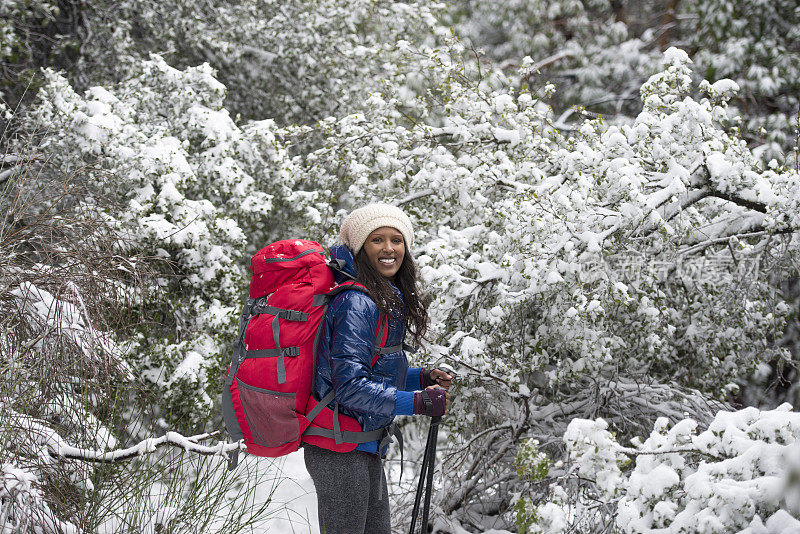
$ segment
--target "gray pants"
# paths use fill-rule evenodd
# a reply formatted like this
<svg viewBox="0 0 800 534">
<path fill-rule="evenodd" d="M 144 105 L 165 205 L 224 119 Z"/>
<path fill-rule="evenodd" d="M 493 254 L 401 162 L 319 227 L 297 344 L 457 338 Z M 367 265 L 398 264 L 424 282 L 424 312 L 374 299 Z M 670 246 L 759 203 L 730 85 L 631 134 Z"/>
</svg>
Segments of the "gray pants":
<svg viewBox="0 0 800 534">
<path fill-rule="evenodd" d="M 308 444 L 304 444 L 304 458 L 306 467 L 312 478 L 318 498 L 319 525 L 321 534 L 391 534 L 390 515 L 386 482 L 380 459 L 374 455 L 359 451 L 344 453 L 335 452 Z"/>
</svg>

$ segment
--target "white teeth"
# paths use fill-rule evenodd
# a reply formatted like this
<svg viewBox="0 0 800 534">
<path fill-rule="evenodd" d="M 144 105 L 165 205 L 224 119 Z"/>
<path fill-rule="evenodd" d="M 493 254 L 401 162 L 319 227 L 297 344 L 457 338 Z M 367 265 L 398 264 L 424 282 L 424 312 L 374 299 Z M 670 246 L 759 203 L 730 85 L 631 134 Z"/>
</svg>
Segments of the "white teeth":
<svg viewBox="0 0 800 534">
<path fill-rule="evenodd" d="M 395 263 L 395 259 L 393 258 L 381 258 L 380 257 L 379 262 L 386 264 L 391 264 Z"/>
</svg>

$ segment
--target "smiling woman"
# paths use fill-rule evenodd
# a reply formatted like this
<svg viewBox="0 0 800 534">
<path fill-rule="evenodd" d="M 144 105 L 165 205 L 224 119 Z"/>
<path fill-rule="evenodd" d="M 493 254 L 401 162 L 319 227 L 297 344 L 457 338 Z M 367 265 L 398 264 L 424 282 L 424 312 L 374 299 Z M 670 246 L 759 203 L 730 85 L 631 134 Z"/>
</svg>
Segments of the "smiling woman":
<svg viewBox="0 0 800 534">
<path fill-rule="evenodd" d="M 449 402 L 448 388 L 452 377 L 439 369 L 410 368 L 403 348 L 406 330 L 410 330 L 418 344 L 427 330 L 428 316 L 417 287 L 416 268 L 410 250 L 413 244 L 413 229 L 409 217 L 397 207 L 384 204 L 372 204 L 353 211 L 342 224 L 340 234 L 343 244 L 332 249 L 331 256 L 341 266 L 336 275 L 337 284 L 352 278 L 368 292 L 352 290 L 340 292 L 330 303 L 322 325 L 314 383 L 314 393 L 317 399 L 334 398 L 328 406 L 336 412 L 355 418 L 364 432 L 376 431 L 388 437 L 395 415 L 444 415 Z M 391 530 L 387 488 L 381 461 L 388 447 L 383 440 L 372 437 L 373 441 L 361 443 L 345 452 L 330 450 L 308 443 L 304 444 L 304 458 L 317 492 L 321 533 L 364 533 L 389 534 Z"/>
<path fill-rule="evenodd" d="M 380 274 L 394 283 L 395 276 L 403 263 L 405 252 L 405 247 L 403 235 L 400 231 L 394 228 L 386 226 L 374 230 L 367 238 L 363 246 L 364 251 L 369 261 Z"/>
</svg>

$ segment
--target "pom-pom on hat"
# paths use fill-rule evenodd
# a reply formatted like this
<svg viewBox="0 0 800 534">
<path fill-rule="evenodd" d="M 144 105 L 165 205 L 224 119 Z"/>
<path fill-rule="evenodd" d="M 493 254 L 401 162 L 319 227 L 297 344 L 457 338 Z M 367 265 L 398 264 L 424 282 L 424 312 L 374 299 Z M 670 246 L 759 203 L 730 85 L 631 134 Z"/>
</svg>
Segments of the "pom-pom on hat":
<svg viewBox="0 0 800 534">
<path fill-rule="evenodd" d="M 406 249 L 410 249 L 413 243 L 413 229 L 410 219 L 400 208 L 387 204 L 371 204 L 355 210 L 349 214 L 342 224 L 340 230 L 341 241 L 357 255 L 370 233 L 379 228 L 386 226 L 394 228 L 400 231 L 404 238 Z"/>
</svg>

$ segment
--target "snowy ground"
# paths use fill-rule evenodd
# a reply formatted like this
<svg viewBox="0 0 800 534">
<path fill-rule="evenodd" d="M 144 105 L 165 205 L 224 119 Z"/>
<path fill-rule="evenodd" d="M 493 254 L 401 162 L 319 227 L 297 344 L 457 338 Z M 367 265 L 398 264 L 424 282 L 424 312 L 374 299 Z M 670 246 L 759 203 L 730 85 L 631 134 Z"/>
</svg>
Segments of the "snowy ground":
<svg viewBox="0 0 800 534">
<path fill-rule="evenodd" d="M 254 528 L 254 532 L 276 534 L 319 534 L 317 516 L 317 500 L 312 480 L 305 467 L 302 449 L 283 457 L 275 459 L 250 457 L 245 454 L 244 462 L 257 462 L 260 479 L 258 501 L 266 500 L 272 491 L 272 513 Z M 385 466 L 389 475 L 390 491 L 400 489 L 391 487 L 398 482 L 399 475 L 399 462 L 388 462 Z M 411 492 L 417 481 L 406 480 L 403 490 Z M 512 534 L 504 530 L 488 529 L 483 534 Z M 462 530 L 450 523 L 447 527 L 460 534 L 469 534 L 466 530 Z M 410 474 L 406 471 L 406 478 Z"/>
<path fill-rule="evenodd" d="M 267 499 L 273 489 L 271 510 L 274 511 L 253 531 L 274 534 L 318 534 L 317 519 L 317 501 L 312 481 L 304 465 L 303 450 L 300 450 L 278 459 L 247 457 L 246 462 L 258 462 L 259 472 L 263 473 L 262 482 L 259 486 L 259 501 Z"/>
</svg>

